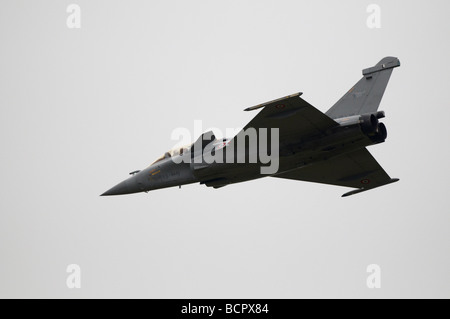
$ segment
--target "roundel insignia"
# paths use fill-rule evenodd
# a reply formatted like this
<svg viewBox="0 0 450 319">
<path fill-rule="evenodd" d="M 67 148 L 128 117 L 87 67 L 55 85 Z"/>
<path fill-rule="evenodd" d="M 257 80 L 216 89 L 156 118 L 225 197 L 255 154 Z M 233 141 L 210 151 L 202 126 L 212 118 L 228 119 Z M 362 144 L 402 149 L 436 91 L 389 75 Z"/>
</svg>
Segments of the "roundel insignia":
<svg viewBox="0 0 450 319">
<path fill-rule="evenodd" d="M 225 147 L 227 144 L 228 143 L 224 142 L 222 144 L 217 146 L 216 149 L 219 150 Z"/>
<path fill-rule="evenodd" d="M 361 184 L 368 185 L 366 184 L 370 184 L 370 180 L 368 179 L 363 179 L 362 181 L 361 179 Z"/>
<path fill-rule="evenodd" d="M 279 104 L 275 106 L 277 107 L 275 108 L 280 109 L 284 109 L 286 106 L 283 104 Z"/>
</svg>

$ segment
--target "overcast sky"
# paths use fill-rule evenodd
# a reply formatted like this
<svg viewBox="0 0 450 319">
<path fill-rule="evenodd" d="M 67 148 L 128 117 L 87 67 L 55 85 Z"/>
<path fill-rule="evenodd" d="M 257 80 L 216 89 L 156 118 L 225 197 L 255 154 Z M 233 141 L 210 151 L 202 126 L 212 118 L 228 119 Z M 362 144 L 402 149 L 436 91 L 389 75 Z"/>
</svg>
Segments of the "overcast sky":
<svg viewBox="0 0 450 319">
<path fill-rule="evenodd" d="M 59 1 L 3 0 L 0 5 L 0 297 L 280 298 L 323 297 L 450 297 L 449 164 L 450 81 L 449 1 L 375 1 L 381 7 L 381 29 L 367 28 L 367 8 L 372 1 Z M 244 126 L 257 112 L 242 112 L 247 107 L 301 91 L 305 100 L 324 112 L 361 78 L 361 69 L 373 66 L 384 56 L 398 56 L 403 66 L 394 70 L 380 109 L 386 112 L 385 122 L 389 134 L 386 142 L 369 149 L 391 177 L 400 178 L 401 182 L 347 198 L 340 198 L 347 188 L 270 178 L 224 187 L 217 191 L 198 184 L 121 197 L 98 197 L 102 193 L 127 177 L 130 171 L 144 168 L 175 144 L 170 135 L 176 127 L 194 128 L 194 120 L 203 120 L 203 126 L 224 129 Z M 66 267 L 72 263 L 81 266 L 81 289 L 68 289 Z M 68 29 L 66 8 L 73 2 L 81 7 L 81 28 Z M 380 265 L 382 289 L 367 288 L 367 265 Z"/>
</svg>

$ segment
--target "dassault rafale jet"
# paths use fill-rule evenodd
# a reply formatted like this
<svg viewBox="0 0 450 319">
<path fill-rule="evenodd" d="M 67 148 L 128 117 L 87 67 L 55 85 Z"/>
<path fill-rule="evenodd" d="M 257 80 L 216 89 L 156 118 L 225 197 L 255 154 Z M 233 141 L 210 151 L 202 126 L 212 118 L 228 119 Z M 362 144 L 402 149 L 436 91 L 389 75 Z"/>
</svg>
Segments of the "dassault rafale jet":
<svg viewBox="0 0 450 319">
<path fill-rule="evenodd" d="M 378 120 L 385 118 L 385 113 L 377 110 L 394 68 L 400 67 L 400 61 L 394 57 L 386 57 L 373 67 L 362 70 L 363 78 L 324 114 L 301 98 L 302 92 L 245 109 L 245 111 L 261 110 L 235 137 L 227 139 L 217 139 L 212 132 L 203 133 L 196 142 L 186 147 L 180 147 L 167 152 L 148 167 L 140 171 L 131 172 L 130 177 L 105 192 L 101 196 L 128 194 L 148 191 L 198 182 L 209 187 L 219 188 L 232 184 L 269 176 L 277 178 L 328 184 L 354 188 L 342 197 L 356 194 L 398 181 L 390 177 L 365 147 L 385 142 L 387 135 L 386 126 Z M 273 163 L 272 168 L 267 166 L 269 153 Z M 260 156 L 254 156 L 258 152 Z"/>
</svg>

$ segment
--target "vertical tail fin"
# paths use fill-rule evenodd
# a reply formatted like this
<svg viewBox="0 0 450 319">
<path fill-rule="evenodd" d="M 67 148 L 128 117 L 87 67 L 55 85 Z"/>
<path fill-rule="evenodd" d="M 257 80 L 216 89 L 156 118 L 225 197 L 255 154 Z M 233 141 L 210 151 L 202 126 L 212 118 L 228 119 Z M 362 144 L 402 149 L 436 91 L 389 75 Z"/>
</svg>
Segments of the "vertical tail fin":
<svg viewBox="0 0 450 319">
<path fill-rule="evenodd" d="M 379 62 L 376 66 L 363 70 L 363 78 L 351 89 L 333 106 L 326 112 L 326 115 L 333 119 L 356 115 L 372 113 L 377 111 L 393 70 L 393 68 L 400 66 L 400 61 L 394 57 L 386 57 Z"/>
</svg>

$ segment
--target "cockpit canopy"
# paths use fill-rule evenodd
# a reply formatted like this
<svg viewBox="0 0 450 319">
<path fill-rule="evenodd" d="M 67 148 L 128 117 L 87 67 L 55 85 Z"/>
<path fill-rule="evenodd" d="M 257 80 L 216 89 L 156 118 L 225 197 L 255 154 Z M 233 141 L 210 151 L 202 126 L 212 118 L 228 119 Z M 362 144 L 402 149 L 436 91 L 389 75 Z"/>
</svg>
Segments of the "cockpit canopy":
<svg viewBox="0 0 450 319">
<path fill-rule="evenodd" d="M 173 156 L 182 155 L 189 150 L 192 144 L 188 145 L 186 145 L 181 147 L 177 147 L 170 150 L 165 153 L 154 161 L 151 165 L 152 165 L 160 161 Z"/>
<path fill-rule="evenodd" d="M 182 155 L 189 151 L 191 148 L 193 144 L 189 144 L 189 145 L 182 146 L 180 147 L 176 147 L 168 151 L 154 161 L 151 165 L 168 158 L 170 158 L 174 156 Z M 222 138 L 224 139 L 216 139 L 213 141 L 215 145 L 213 145 L 216 150 L 225 147 L 226 145 L 230 140 L 231 139 Z"/>
</svg>

